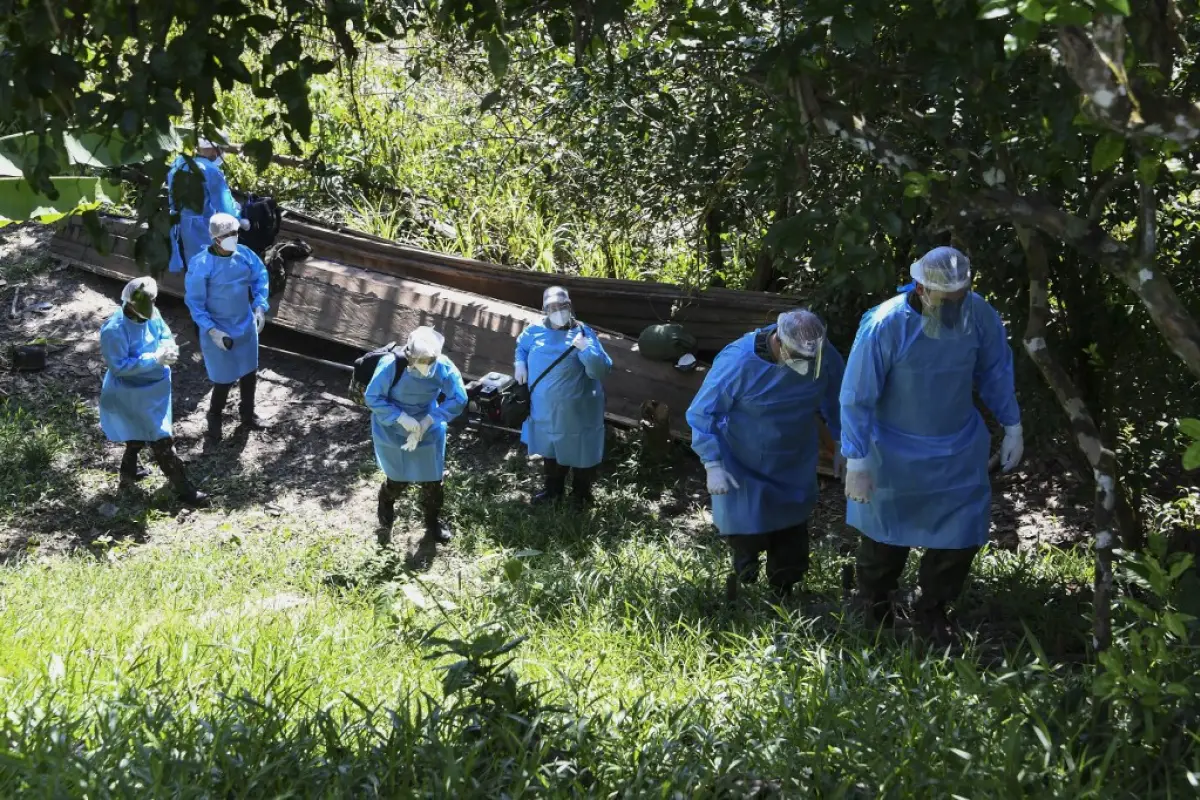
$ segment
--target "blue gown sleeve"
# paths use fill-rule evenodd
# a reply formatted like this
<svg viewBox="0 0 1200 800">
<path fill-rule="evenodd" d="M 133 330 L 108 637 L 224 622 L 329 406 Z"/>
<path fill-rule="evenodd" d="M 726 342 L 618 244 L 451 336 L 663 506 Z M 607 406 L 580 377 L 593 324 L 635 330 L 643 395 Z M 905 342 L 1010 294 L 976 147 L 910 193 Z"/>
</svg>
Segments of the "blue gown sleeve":
<svg viewBox="0 0 1200 800">
<path fill-rule="evenodd" d="M 431 415 L 435 422 L 449 422 L 459 416 L 466 407 L 467 399 L 465 388 L 460 372 L 456 366 L 446 360 L 441 390 L 445 398 L 432 410 Z"/>
<path fill-rule="evenodd" d="M 593 331 L 586 326 L 582 326 L 582 330 L 588 341 L 586 348 L 578 352 L 578 356 L 582 362 L 588 377 L 598 381 L 603 381 L 611 371 L 613 363 Z"/>
<path fill-rule="evenodd" d="M 154 372 L 162 368 L 155 359 L 153 352 L 144 352 L 134 356 L 129 355 L 127 339 L 119 328 L 107 326 L 101 329 L 100 339 L 102 356 L 106 364 L 113 373 L 120 377 L 131 377 Z"/>
<path fill-rule="evenodd" d="M 397 368 L 396 359 L 392 356 L 385 356 L 379 363 L 373 376 L 364 393 L 364 402 L 381 424 L 388 426 L 395 426 L 404 411 L 390 398 L 390 392 L 394 382 Z"/>
<path fill-rule="evenodd" d="M 845 369 L 845 362 L 839 352 L 833 346 L 826 342 L 822 356 L 822 371 L 828 376 L 825 393 L 820 406 L 820 413 L 835 443 L 840 442 L 842 428 L 841 415 L 840 395 Z"/>
<path fill-rule="evenodd" d="M 226 213 L 236 217 L 240 215 L 240 210 L 228 186 L 225 176 L 219 167 L 214 166 L 204 170 L 206 189 L 214 213 Z"/>
<path fill-rule="evenodd" d="M 526 327 L 517 338 L 514 361 L 514 365 L 519 364 L 527 364 L 529 351 L 532 346 L 530 328 Z"/>
<path fill-rule="evenodd" d="M 151 323 L 156 333 L 157 341 L 161 343 L 174 342 L 174 335 L 156 307 L 155 307 Z"/>
<path fill-rule="evenodd" d="M 974 374 L 974 381 L 981 398 L 1000 423 L 1005 426 L 1017 425 L 1021 421 L 1020 412 L 1015 393 L 1015 382 L 1012 350 L 1007 341 L 1006 331 L 1002 320 L 993 307 L 979 299 L 977 305 L 980 321 L 981 346 L 978 351 Z"/>
<path fill-rule="evenodd" d="M 269 276 L 264 263 L 254 251 L 243 245 L 239 245 L 238 250 L 250 262 L 251 274 L 252 307 L 256 309 L 261 309 L 265 311 L 269 309 Z"/>
<path fill-rule="evenodd" d="M 722 460 L 722 451 L 718 431 L 719 423 L 735 406 L 738 382 L 736 366 L 738 362 L 736 355 L 728 355 L 728 349 L 718 356 L 686 413 L 686 420 L 692 429 L 692 448 L 704 464 Z"/>
<path fill-rule="evenodd" d="M 185 302 L 194 321 L 200 329 L 201 334 L 205 335 L 216 326 L 207 308 L 207 282 L 208 272 L 206 259 L 203 258 L 204 253 L 200 253 L 192 261 L 186 274 L 185 283 Z"/>
<path fill-rule="evenodd" d="M 842 454 L 849 459 L 862 459 L 868 456 L 876 406 L 884 388 L 889 366 L 880 337 L 881 328 L 872 313 L 868 312 L 861 325 L 845 368 L 840 394 L 841 436 Z"/>
</svg>

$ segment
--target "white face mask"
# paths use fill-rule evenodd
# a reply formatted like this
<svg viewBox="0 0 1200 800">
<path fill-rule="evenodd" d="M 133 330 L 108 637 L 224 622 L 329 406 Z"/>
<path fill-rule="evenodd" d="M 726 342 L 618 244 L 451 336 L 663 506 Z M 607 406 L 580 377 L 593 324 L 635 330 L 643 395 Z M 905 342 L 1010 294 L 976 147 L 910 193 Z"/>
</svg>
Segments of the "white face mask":
<svg viewBox="0 0 1200 800">
<path fill-rule="evenodd" d="M 231 253 L 236 251 L 238 242 L 238 237 L 236 235 L 227 237 L 218 240 L 218 245 L 224 250 Z"/>
<path fill-rule="evenodd" d="M 549 314 L 548 318 L 552 325 L 558 328 L 564 328 L 570 323 L 572 318 L 570 312 L 565 310 L 559 310 Z"/>
<path fill-rule="evenodd" d="M 431 363 L 429 364 L 413 364 L 410 368 L 415 372 L 422 377 L 428 377 L 433 371 L 435 364 Z"/>
<path fill-rule="evenodd" d="M 810 368 L 810 361 L 806 359 L 791 359 L 785 362 L 788 367 L 800 375 L 808 375 Z"/>
</svg>

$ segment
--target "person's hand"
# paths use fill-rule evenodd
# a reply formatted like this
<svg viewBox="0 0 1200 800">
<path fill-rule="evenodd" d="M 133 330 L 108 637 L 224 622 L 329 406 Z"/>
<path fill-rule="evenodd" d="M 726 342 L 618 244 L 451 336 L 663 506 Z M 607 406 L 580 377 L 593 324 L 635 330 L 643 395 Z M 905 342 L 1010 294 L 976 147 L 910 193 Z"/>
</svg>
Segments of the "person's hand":
<svg viewBox="0 0 1200 800">
<path fill-rule="evenodd" d="M 232 338 L 227 333 L 219 329 L 213 328 L 208 331 L 208 336 L 216 345 L 221 351 L 229 351 L 229 349 L 223 340 Z"/>
<path fill-rule="evenodd" d="M 711 462 L 704 465 L 707 473 L 707 489 L 711 495 L 723 495 L 740 488 L 740 484 L 736 480 L 723 466 L 720 462 Z"/>
<path fill-rule="evenodd" d="M 432 415 L 426 415 L 419 421 L 419 433 L 422 438 L 432 426 L 434 422 Z"/>
<path fill-rule="evenodd" d="M 420 423 L 413 417 L 406 413 L 402 413 L 398 420 L 398 424 L 406 431 L 411 434 L 420 430 Z"/>
<path fill-rule="evenodd" d="M 571 346 L 581 351 L 586 349 L 588 342 L 588 338 L 585 333 L 581 329 L 571 341 Z"/>
<path fill-rule="evenodd" d="M 261 333 L 265 325 L 266 319 L 266 311 L 260 308 L 255 308 L 253 312 L 254 319 L 257 333 Z"/>
<path fill-rule="evenodd" d="M 414 452 L 420 444 L 421 436 L 419 429 L 410 433 L 404 445 L 402 446 L 402 450 L 406 452 Z"/>
<path fill-rule="evenodd" d="M 835 450 L 833 456 L 833 477 L 836 479 L 841 479 L 845 476 L 847 460 L 845 456 L 840 452 L 840 447 L 835 446 Z"/>
<path fill-rule="evenodd" d="M 154 359 L 159 366 L 168 366 L 172 364 L 176 361 L 178 354 L 178 350 L 171 345 L 162 344 L 154 354 Z"/>
<path fill-rule="evenodd" d="M 517 383 L 521 385 L 527 384 L 528 380 L 528 371 L 526 363 L 519 363 L 515 365 L 514 372 L 514 377 Z"/>
<path fill-rule="evenodd" d="M 244 218 L 239 220 L 239 224 L 240 230 L 245 231 L 249 231 L 251 226 L 251 222 L 247 219 Z"/>
<path fill-rule="evenodd" d="M 1001 466 L 1004 473 L 1010 472 L 1018 466 L 1023 457 L 1024 446 L 1023 441 L 1023 428 L 1021 424 L 1005 427 L 1005 435 L 1001 447 Z"/>
<path fill-rule="evenodd" d="M 848 459 L 845 487 L 845 496 L 852 501 L 864 504 L 870 504 L 874 489 L 873 479 L 865 459 Z"/>
</svg>

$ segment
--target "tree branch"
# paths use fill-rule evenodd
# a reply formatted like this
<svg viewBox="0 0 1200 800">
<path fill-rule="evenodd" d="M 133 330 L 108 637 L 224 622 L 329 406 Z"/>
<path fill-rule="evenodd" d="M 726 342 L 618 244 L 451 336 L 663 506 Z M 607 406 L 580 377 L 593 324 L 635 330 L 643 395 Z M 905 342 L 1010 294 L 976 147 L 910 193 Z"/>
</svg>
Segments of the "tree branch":
<svg viewBox="0 0 1200 800">
<path fill-rule="evenodd" d="M 917 169 L 917 162 L 898 148 L 893 147 L 887 139 L 869 126 L 863 117 L 852 114 L 839 104 L 819 101 L 808 77 L 803 75 L 792 77 L 789 82 L 789 94 L 801 111 L 803 121 L 830 136 L 840 139 L 900 176 L 904 171 Z"/>
<path fill-rule="evenodd" d="M 1158 96 L 1144 80 L 1131 80 L 1125 71 L 1126 32 L 1123 17 L 1116 15 L 1101 15 L 1086 29 L 1076 25 L 1060 28 L 1057 47 L 1064 60 L 1067 71 L 1085 97 L 1087 111 L 1096 121 L 1128 138 L 1166 138 L 1186 147 L 1200 138 L 1200 103 L 1180 98 Z"/>
</svg>

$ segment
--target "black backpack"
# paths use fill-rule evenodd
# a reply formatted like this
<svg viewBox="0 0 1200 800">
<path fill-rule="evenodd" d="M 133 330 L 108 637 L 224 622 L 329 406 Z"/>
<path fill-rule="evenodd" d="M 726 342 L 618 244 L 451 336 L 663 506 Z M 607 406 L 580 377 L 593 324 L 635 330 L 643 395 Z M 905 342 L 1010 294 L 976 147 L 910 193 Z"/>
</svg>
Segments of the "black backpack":
<svg viewBox="0 0 1200 800">
<path fill-rule="evenodd" d="M 270 246 L 263 257 L 269 278 L 269 296 L 273 297 L 282 292 L 286 285 L 289 272 L 289 268 L 292 263 L 303 261 L 312 255 L 312 247 L 302 240 L 290 239 Z"/>
<path fill-rule="evenodd" d="M 282 225 L 282 212 L 272 197 L 262 197 L 250 194 L 243 204 L 241 214 L 250 224 L 250 229 L 239 233 L 239 243 L 247 246 L 263 258 L 267 250 L 274 243 Z"/>
<path fill-rule="evenodd" d="M 389 394 L 407 368 L 407 361 L 401 350 L 396 350 L 396 342 L 390 342 L 387 346 L 368 352 L 354 361 L 353 370 L 348 389 L 349 398 L 359 405 L 365 406 L 365 391 L 374 375 L 382 358 L 388 355 L 393 355 L 396 360 L 396 371 L 389 389 Z"/>
</svg>

